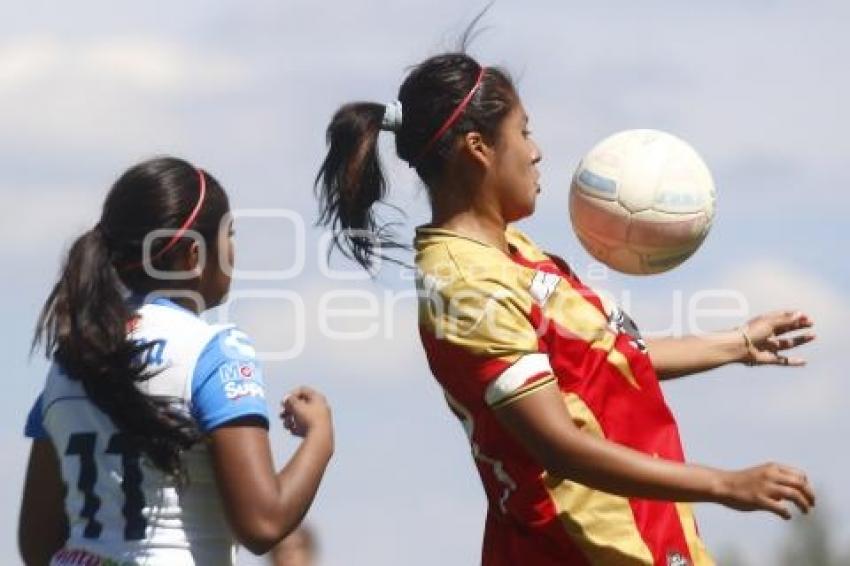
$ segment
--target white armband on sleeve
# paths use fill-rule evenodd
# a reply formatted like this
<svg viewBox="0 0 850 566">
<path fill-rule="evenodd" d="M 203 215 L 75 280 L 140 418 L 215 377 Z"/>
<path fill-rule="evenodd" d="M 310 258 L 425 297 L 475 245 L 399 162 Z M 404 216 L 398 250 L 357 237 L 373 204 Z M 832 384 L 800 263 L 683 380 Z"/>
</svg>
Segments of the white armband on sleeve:
<svg viewBox="0 0 850 566">
<path fill-rule="evenodd" d="M 554 380 L 552 369 L 547 355 L 543 353 L 531 353 L 521 357 L 492 382 L 488 386 L 485 392 L 485 401 L 489 406 L 494 407 L 505 404 Z"/>
</svg>

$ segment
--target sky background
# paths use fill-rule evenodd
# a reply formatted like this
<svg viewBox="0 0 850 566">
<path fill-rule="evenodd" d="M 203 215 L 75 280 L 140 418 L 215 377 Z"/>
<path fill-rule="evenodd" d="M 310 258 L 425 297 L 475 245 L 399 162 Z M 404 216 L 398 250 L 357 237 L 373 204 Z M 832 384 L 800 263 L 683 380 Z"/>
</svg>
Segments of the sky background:
<svg viewBox="0 0 850 566">
<path fill-rule="evenodd" d="M 333 406 L 338 439 L 335 457 L 309 517 L 320 537 L 324 565 L 477 564 L 486 505 L 461 428 L 445 407 L 418 342 L 410 274 L 388 267 L 375 281 L 327 277 L 311 186 L 324 150 L 324 129 L 338 105 L 353 100 L 391 101 L 409 66 L 453 46 L 482 3 L 438 1 L 305 2 L 197 1 L 121 4 L 104 1 L 5 3 L 0 23 L 0 245 L 3 360 L 6 368 L 0 411 L 3 468 L 0 557 L 15 557 L 15 530 L 28 442 L 20 436 L 26 414 L 44 381 L 45 361 L 27 356 L 34 322 L 71 239 L 96 221 L 105 191 L 127 166 L 156 154 L 176 154 L 206 168 L 226 186 L 234 209 L 295 212 L 304 230 L 283 218 L 243 218 L 237 221 L 237 268 L 278 271 L 303 265 L 296 275 L 279 280 L 236 280 L 233 301 L 223 314 L 255 336 L 262 351 L 292 351 L 291 359 L 265 364 L 270 405 L 302 382 L 325 391 Z M 584 2 L 502 0 L 492 7 L 470 52 L 487 65 L 502 65 L 514 74 L 544 156 L 537 212 L 521 226 L 546 248 L 567 258 L 581 277 L 621 300 L 647 335 L 728 328 L 763 310 L 800 307 L 814 318 L 819 339 L 804 350 L 810 363 L 805 369 L 728 367 L 664 386 L 691 460 L 733 469 L 774 459 L 806 469 L 820 496 L 817 512 L 833 526 L 838 544 L 850 547 L 850 490 L 847 486 L 850 383 L 845 368 L 844 323 L 850 315 L 847 221 L 850 206 L 848 76 L 850 5 L 840 1 Z M 639 126 L 666 130 L 691 142 L 712 169 L 718 192 L 717 220 L 696 256 L 671 273 L 640 279 L 601 270 L 579 246 L 569 226 L 566 202 L 571 175 L 582 154 L 610 133 Z M 703 537 L 717 555 L 735 546 L 753 564 L 765 564 L 788 532 L 788 525 L 766 514 L 739 514 L 717 506 L 699 505 L 697 511 Z M 391 201 L 408 213 L 399 234 L 412 239 L 413 226 L 429 221 L 423 187 L 394 155 L 391 134 L 380 141 L 392 184 Z M 736 315 L 695 317 L 694 303 L 706 289 L 735 294 L 744 301 L 712 303 L 717 309 L 739 307 Z M 323 307 L 366 309 L 357 319 L 322 321 Z M 296 444 L 274 427 L 272 439 L 280 463 Z M 348 278 L 358 275 L 352 264 L 336 260 L 332 264 Z M 368 336 L 346 340 L 329 338 L 328 329 Z"/>
</svg>

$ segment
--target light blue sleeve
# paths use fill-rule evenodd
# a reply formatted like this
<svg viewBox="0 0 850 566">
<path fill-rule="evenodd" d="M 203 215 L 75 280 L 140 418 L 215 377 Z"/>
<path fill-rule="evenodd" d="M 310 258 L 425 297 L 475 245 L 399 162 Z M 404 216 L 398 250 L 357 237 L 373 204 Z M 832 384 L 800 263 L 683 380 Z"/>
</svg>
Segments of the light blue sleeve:
<svg viewBox="0 0 850 566">
<path fill-rule="evenodd" d="M 48 438 L 48 434 L 43 425 L 42 395 L 39 395 L 29 413 L 26 422 L 24 432 L 25 436 L 34 439 L 44 439 Z"/>
<path fill-rule="evenodd" d="M 232 328 L 221 332 L 212 338 L 199 357 L 192 381 L 192 413 L 203 432 L 208 432 L 235 419 L 248 416 L 261 417 L 268 428 L 269 418 L 265 398 L 265 390 L 262 371 L 256 360 L 256 353 L 250 338 L 240 330 Z"/>
</svg>

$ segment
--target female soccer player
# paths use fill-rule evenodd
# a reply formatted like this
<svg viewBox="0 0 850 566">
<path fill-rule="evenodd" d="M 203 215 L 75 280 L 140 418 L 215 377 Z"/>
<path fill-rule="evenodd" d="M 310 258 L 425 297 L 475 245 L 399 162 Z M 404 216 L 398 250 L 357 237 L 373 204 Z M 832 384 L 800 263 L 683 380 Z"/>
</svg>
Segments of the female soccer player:
<svg viewBox="0 0 850 566">
<path fill-rule="evenodd" d="M 269 419 L 265 402 L 263 378 L 250 338 L 234 327 L 207 324 L 198 314 L 220 303 L 229 290 L 233 248 L 228 197 L 212 175 L 176 158 L 157 158 L 131 167 L 118 179 L 106 198 L 99 223 L 75 241 L 40 317 L 35 341 L 43 340 L 53 362 L 43 391 L 30 414 L 25 433 L 33 439 L 20 517 L 19 544 L 26 565 L 69 564 L 230 565 L 233 561 L 233 536 L 253 553 L 265 553 L 297 526 L 311 504 L 334 448 L 330 408 L 321 394 L 304 387 L 294 390 L 281 405 L 285 427 L 305 439 L 283 470 L 274 471 L 268 436 Z"/>
<path fill-rule="evenodd" d="M 647 346 L 626 314 L 581 283 L 562 259 L 544 253 L 511 223 L 532 214 L 539 189 L 537 165 L 542 155 L 530 136 L 526 111 L 508 75 L 498 68 L 484 67 L 462 52 L 434 56 L 415 67 L 400 86 L 397 103 L 352 103 L 339 108 L 328 129 L 329 151 L 317 177 L 323 222 L 333 227 L 342 250 L 368 269 L 381 245 L 395 245 L 379 227 L 371 207 L 385 196 L 386 187 L 378 157 L 377 137 L 381 129 L 394 130 L 397 155 L 415 169 L 427 188 L 433 213 L 431 223 L 417 230 L 415 244 L 420 296 L 420 333 L 431 369 L 442 387 L 449 406 L 464 425 L 489 503 L 482 557 L 483 565 L 662 565 L 711 564 L 687 502 L 710 500 L 740 510 L 768 510 L 788 519 L 787 499 L 806 512 L 814 503 L 814 495 L 804 474 L 785 465 L 767 464 L 740 471 L 726 471 L 685 463 L 675 422 L 657 380 L 687 375 L 732 362 L 799 365 L 802 360 L 781 356 L 781 351 L 811 340 L 811 335 L 788 337 L 786 332 L 812 325 L 803 313 L 776 313 L 758 317 L 737 330 L 710 336 L 652 341 Z"/>
</svg>

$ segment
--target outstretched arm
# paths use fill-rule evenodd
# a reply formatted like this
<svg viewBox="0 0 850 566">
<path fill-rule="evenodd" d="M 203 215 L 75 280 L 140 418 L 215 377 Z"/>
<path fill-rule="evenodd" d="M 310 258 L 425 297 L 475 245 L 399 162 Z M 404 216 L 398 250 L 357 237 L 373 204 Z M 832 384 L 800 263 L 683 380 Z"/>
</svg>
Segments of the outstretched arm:
<svg viewBox="0 0 850 566">
<path fill-rule="evenodd" d="M 701 372 L 731 363 L 746 363 L 750 365 L 775 365 L 800 366 L 805 364 L 805 360 L 798 357 L 786 357 L 782 352 L 812 341 L 815 337 L 810 331 L 790 336 L 791 332 L 812 327 L 814 322 L 805 314 L 797 311 L 777 311 L 756 317 L 737 329 L 707 335 L 672 338 L 648 339 L 647 343 L 650 357 L 660 379 L 665 380 Z"/>
<path fill-rule="evenodd" d="M 791 501 L 806 513 L 814 504 L 814 494 L 804 474 L 789 467 L 773 463 L 738 471 L 727 471 L 659 459 L 585 432 L 574 426 L 561 392 L 553 383 L 528 395 L 495 410 L 497 418 L 546 470 L 558 477 L 569 479 L 596 489 L 622 496 L 684 502 L 702 501 L 719 503 L 741 511 L 766 510 L 786 519 L 792 516 L 783 501 Z"/>
</svg>

